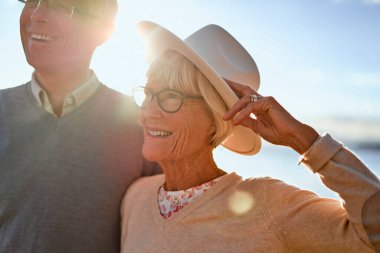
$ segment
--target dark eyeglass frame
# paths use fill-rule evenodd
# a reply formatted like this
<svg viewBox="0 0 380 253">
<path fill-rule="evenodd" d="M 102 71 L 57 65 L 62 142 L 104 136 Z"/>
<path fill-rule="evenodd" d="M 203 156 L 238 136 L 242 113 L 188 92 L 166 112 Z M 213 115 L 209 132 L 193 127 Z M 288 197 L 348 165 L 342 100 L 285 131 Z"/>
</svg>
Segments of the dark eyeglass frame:
<svg viewBox="0 0 380 253">
<path fill-rule="evenodd" d="M 81 16 L 85 16 L 97 19 L 99 19 L 100 18 L 96 16 L 89 13 L 87 13 L 83 11 L 78 8 L 77 9 L 76 3 L 77 5 L 78 0 L 75 0 L 71 10 L 68 14 L 69 14 L 69 19 L 72 19 L 74 13 L 77 13 L 81 15 Z M 18 2 L 20 2 L 24 4 L 25 6 L 29 1 L 27 0 L 18 0 Z M 35 2 L 39 2 L 38 3 L 36 7 L 37 8 L 38 8 L 41 2 L 45 0 L 35 0 Z"/>
<path fill-rule="evenodd" d="M 156 96 L 159 107 L 165 112 L 170 113 L 175 113 L 179 111 L 182 106 L 185 99 L 204 99 L 202 96 L 188 95 L 173 89 L 167 88 L 169 89 L 164 89 L 160 91 L 156 92 L 151 91 L 150 89 L 144 86 L 137 86 L 139 87 L 135 87 L 132 91 L 134 102 L 135 103 L 137 107 L 144 109 L 145 108 L 145 104 L 150 95 L 150 99 L 149 103 L 151 103 Z M 160 94 L 164 93 L 165 92 L 169 92 L 176 93 L 179 97 L 175 99 L 179 99 L 181 100 L 176 110 L 169 110 L 165 109 L 160 98 Z M 136 95 L 135 95 L 138 90 L 141 91 L 141 89 L 143 89 L 146 96 L 145 100 L 143 101 L 141 107 L 137 102 Z"/>
</svg>

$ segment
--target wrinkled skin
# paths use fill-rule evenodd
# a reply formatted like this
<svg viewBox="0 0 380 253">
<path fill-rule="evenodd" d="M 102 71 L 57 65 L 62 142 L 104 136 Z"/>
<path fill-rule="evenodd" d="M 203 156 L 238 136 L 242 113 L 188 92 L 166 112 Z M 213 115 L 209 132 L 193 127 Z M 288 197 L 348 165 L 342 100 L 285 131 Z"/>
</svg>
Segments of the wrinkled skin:
<svg viewBox="0 0 380 253">
<path fill-rule="evenodd" d="M 224 174 L 216 166 L 212 157 L 212 152 L 213 148 L 210 143 L 211 136 L 213 132 L 213 121 L 206 104 L 203 100 L 195 99 L 186 99 L 178 112 L 174 113 L 169 113 L 162 111 L 157 102 L 157 97 L 153 101 L 140 111 L 140 121 L 144 130 L 144 144 L 142 150 L 144 157 L 149 160 L 158 162 L 164 171 L 166 179 L 166 187 L 173 190 L 184 189 L 194 186 L 212 179 L 217 175 Z M 157 92 L 166 88 L 163 84 L 155 82 L 148 85 L 152 91 Z M 163 131 L 170 135 L 164 136 L 152 136 L 149 131 Z"/>
<path fill-rule="evenodd" d="M 238 84 L 228 80 L 226 80 L 229 85 L 236 93 L 240 98 L 240 100 L 228 110 L 224 116 L 224 120 L 232 120 L 233 124 L 238 125 L 242 125 L 251 129 L 267 141 L 274 144 L 279 145 L 288 146 L 292 148 L 300 154 L 302 154 L 308 150 L 319 135 L 313 128 L 298 121 L 279 104 L 273 97 L 267 96 L 262 96 L 249 87 Z M 254 95 L 258 96 L 258 101 L 252 102 L 249 95 Z M 250 117 L 251 112 L 255 115 L 256 119 Z"/>
</svg>

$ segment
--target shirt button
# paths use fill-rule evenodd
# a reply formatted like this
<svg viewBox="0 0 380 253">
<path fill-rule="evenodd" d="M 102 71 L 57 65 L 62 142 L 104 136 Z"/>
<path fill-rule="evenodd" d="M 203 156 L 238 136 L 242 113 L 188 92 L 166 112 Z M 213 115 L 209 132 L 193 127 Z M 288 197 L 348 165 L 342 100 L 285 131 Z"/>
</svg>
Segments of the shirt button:
<svg viewBox="0 0 380 253">
<path fill-rule="evenodd" d="M 68 105 L 72 105 L 74 103 L 74 99 L 71 97 L 69 97 L 69 99 L 68 97 L 66 101 Z"/>
</svg>

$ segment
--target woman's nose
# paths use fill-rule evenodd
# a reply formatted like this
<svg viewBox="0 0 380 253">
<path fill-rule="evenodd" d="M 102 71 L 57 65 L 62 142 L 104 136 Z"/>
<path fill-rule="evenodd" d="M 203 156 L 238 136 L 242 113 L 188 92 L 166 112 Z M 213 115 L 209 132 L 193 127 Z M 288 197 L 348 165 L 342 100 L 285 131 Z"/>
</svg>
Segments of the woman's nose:
<svg viewBox="0 0 380 253">
<path fill-rule="evenodd" d="M 146 116 L 161 116 L 162 112 L 162 111 L 159 105 L 158 98 L 155 96 L 149 99 L 148 97 L 147 99 L 144 103 L 143 107 L 141 109 L 141 113 L 142 113 Z"/>
</svg>

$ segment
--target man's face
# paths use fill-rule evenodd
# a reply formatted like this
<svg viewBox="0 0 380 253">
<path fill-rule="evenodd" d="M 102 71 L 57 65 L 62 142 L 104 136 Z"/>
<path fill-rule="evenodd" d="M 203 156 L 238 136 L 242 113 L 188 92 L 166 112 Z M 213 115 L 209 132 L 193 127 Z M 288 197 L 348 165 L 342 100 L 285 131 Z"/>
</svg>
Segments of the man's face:
<svg viewBox="0 0 380 253">
<path fill-rule="evenodd" d="M 99 30 L 103 28 L 98 20 L 81 16 L 74 13 L 71 18 L 70 13 L 59 12 L 50 6 L 43 1 L 36 7 L 31 7 L 26 4 L 21 14 L 20 21 L 20 28 L 21 38 L 24 50 L 28 63 L 37 70 L 56 69 L 63 68 L 69 66 L 73 67 L 82 64 L 89 64 L 94 50 L 99 45 L 103 42 L 104 38 Z"/>
</svg>

